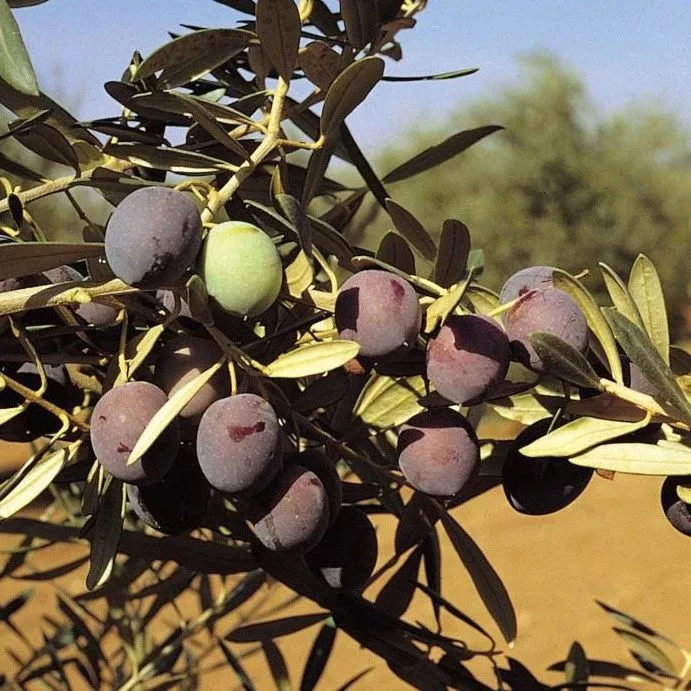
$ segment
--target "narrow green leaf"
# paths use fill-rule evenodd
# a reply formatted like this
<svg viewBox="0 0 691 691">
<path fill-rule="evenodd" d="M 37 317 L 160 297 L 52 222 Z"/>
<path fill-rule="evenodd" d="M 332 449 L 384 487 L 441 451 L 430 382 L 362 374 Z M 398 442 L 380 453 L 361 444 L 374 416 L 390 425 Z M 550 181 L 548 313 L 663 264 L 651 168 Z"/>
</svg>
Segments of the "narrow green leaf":
<svg viewBox="0 0 691 691">
<path fill-rule="evenodd" d="M 357 106 L 361 104 L 379 81 L 383 75 L 384 69 L 384 61 L 378 57 L 370 56 L 353 63 L 336 78 L 327 93 L 322 111 L 320 128 L 323 136 L 328 136 L 336 132 L 345 119 Z"/>
<path fill-rule="evenodd" d="M 320 374 L 336 369 L 355 357 L 359 350 L 359 344 L 353 341 L 341 340 L 333 340 L 303 345 L 283 354 L 265 367 L 264 372 L 267 376 L 275 378 L 297 378 Z"/>
<path fill-rule="evenodd" d="M 463 69 L 427 75 L 417 76 L 384 76 L 382 81 L 395 82 L 407 82 L 430 81 L 453 79 L 470 75 L 478 72 L 479 68 L 466 68 L 468 69 Z"/>
<path fill-rule="evenodd" d="M 589 327 L 601 345 L 605 353 L 612 377 L 616 383 L 623 384 L 623 373 L 615 339 L 608 323 L 591 294 L 580 281 L 568 273 L 558 269 L 553 269 L 553 286 L 566 292 L 578 302 L 582 309 Z"/>
<path fill-rule="evenodd" d="M 667 637 L 650 627 L 646 624 L 628 614 L 609 605 L 599 600 L 594 600 L 606 613 L 617 621 L 645 635 L 662 640 L 678 649 L 680 649 L 676 643 Z"/>
<path fill-rule="evenodd" d="M 262 640 L 262 647 L 267 660 L 272 677 L 277 691 L 292 691 L 292 686 L 285 659 L 277 645 L 270 639 Z"/>
<path fill-rule="evenodd" d="M 93 590 L 107 581 L 112 571 L 120 540 L 126 507 L 126 494 L 124 482 L 113 478 L 110 484 L 101 498 L 97 514 L 89 536 L 91 544 L 90 561 L 90 567 L 86 580 L 87 589 Z"/>
<path fill-rule="evenodd" d="M 460 221 L 453 219 L 446 219 L 443 224 L 434 268 L 433 279 L 438 285 L 447 288 L 461 280 L 466 270 L 466 264 L 470 250 L 470 236 L 467 226 Z"/>
<path fill-rule="evenodd" d="M 327 168 L 337 141 L 333 138 L 327 138 L 323 146 L 311 152 L 304 181 L 301 197 L 303 208 L 307 209 L 311 200 L 318 195 Z"/>
<path fill-rule="evenodd" d="M 400 181 L 421 173 L 449 160 L 485 137 L 504 128 L 494 125 L 490 125 L 456 133 L 440 143 L 422 151 L 406 162 L 396 167 L 381 179 L 386 184 Z"/>
<path fill-rule="evenodd" d="M 416 270 L 415 263 L 415 257 L 407 242 L 401 236 L 394 232 L 388 232 L 383 238 L 376 252 L 376 258 L 386 263 L 391 265 L 408 274 L 415 274 Z"/>
<path fill-rule="evenodd" d="M 425 379 L 421 376 L 417 376 L 405 378 L 394 378 L 373 373 L 363 388 L 353 408 L 353 415 L 360 418 L 368 426 L 381 429 L 387 429 L 402 424 L 425 409 L 417 401 L 427 393 Z"/>
<path fill-rule="evenodd" d="M 530 334 L 530 342 L 544 366 L 545 371 L 576 385 L 601 390 L 600 378 L 582 353 L 566 342 L 554 335 L 546 332 L 534 332 Z"/>
<path fill-rule="evenodd" d="M 505 640 L 509 643 L 515 640 L 517 633 L 517 623 L 515 611 L 505 587 L 495 570 L 477 545 L 446 510 L 440 509 L 439 514 L 443 525 L 457 554 L 467 570 L 485 606 L 499 628 Z"/>
<path fill-rule="evenodd" d="M 174 88 L 195 80 L 224 63 L 247 47 L 253 39 L 253 34 L 247 31 L 234 29 L 202 29 L 179 37 L 159 48 L 143 61 L 135 73 L 133 80 L 144 79 L 162 69 L 161 84 L 167 88 Z"/>
<path fill-rule="evenodd" d="M 494 311 L 500 306 L 499 297 L 497 293 L 477 283 L 471 283 L 466 290 L 464 297 L 467 302 L 470 303 L 475 311 L 481 314 L 488 314 Z"/>
<path fill-rule="evenodd" d="M 554 430 L 548 434 L 520 449 L 521 454 L 528 457 L 568 457 L 582 452 L 592 447 L 641 429 L 649 424 L 649 420 L 645 418 L 638 422 L 625 422 L 589 417 L 583 417 L 572 421 Z"/>
<path fill-rule="evenodd" d="M 618 274 L 613 269 L 603 262 L 599 262 L 604 281 L 609 294 L 614 306 L 632 322 L 643 328 L 643 322 L 639 313 L 637 307 L 626 286 Z"/>
<path fill-rule="evenodd" d="M 339 129 L 341 142 L 350 156 L 352 162 L 355 166 L 375 198 L 382 207 L 386 209 L 386 200 L 389 196 L 386 190 L 376 174 L 345 123 L 342 123 Z"/>
<path fill-rule="evenodd" d="M 333 620 L 329 619 L 323 626 L 317 636 L 310 651 L 310 653 L 306 662 L 300 686 L 300 691 L 311 691 L 315 689 L 322 675 L 329 657 L 333 649 L 334 643 L 336 638 L 337 630 Z"/>
<path fill-rule="evenodd" d="M 581 454 L 570 457 L 571 462 L 578 465 L 625 473 L 660 476 L 675 475 L 691 475 L 691 450 L 681 445 L 657 445 L 641 443 L 614 443 L 600 445 Z"/>
<path fill-rule="evenodd" d="M 602 310 L 615 336 L 628 358 L 640 368 L 642 372 L 656 388 L 659 394 L 659 399 L 669 404 L 685 421 L 691 421 L 691 405 L 682 392 L 671 370 L 650 340 L 647 333 L 614 308 L 603 308 Z"/>
<path fill-rule="evenodd" d="M 191 174 L 196 175 L 213 174 L 221 170 L 235 171 L 237 167 L 223 160 L 196 152 L 179 149 L 174 147 L 160 146 L 156 147 L 135 142 L 109 143 L 104 146 L 104 153 L 146 168 L 157 168 L 180 174 Z"/>
<path fill-rule="evenodd" d="M 179 389 L 166 402 L 155 414 L 151 419 L 136 442 L 127 460 L 127 466 L 137 462 L 149 449 L 160 435 L 172 422 L 180 412 L 199 391 L 216 373 L 224 364 L 225 356 L 196 376 Z"/>
<path fill-rule="evenodd" d="M 669 365 L 670 357 L 670 338 L 666 306 L 660 278 L 651 260 L 643 254 L 639 254 L 633 265 L 629 278 L 628 285 L 629 291 L 638 309 L 645 329 L 664 361 Z"/>
<path fill-rule="evenodd" d="M 80 163 L 76 152 L 72 145 L 60 130 L 45 122 L 40 122 L 28 129 L 20 129 L 13 132 L 13 136 L 24 146 L 39 156 L 51 161 L 72 167 L 79 175 L 80 171 Z"/>
<path fill-rule="evenodd" d="M 300 67 L 309 81 L 323 91 L 327 91 L 340 72 L 343 64 L 343 58 L 326 43 L 322 41 L 313 41 L 300 50 L 298 58 Z"/>
<path fill-rule="evenodd" d="M 34 70 L 23 40 L 17 23 L 6 0 L 0 0 L 0 78 L 13 88 L 24 94 L 35 96 L 39 96 L 39 88 Z"/>
<path fill-rule="evenodd" d="M 614 628 L 615 633 L 622 638 L 631 651 L 647 662 L 653 665 L 664 673 L 676 678 L 678 675 L 678 671 L 674 663 L 665 652 L 652 642 L 640 635 L 624 629 Z"/>
<path fill-rule="evenodd" d="M 44 457 L 28 472 L 19 484 L 0 501 L 0 519 L 6 519 L 29 504 L 44 491 L 75 454 L 79 445 L 70 445 Z"/>
<path fill-rule="evenodd" d="M 297 6 L 293 0 L 258 0 L 256 7 L 256 30 L 261 43 L 262 49 L 285 82 L 289 82 L 296 67 L 301 29 L 301 22 Z"/>
<path fill-rule="evenodd" d="M 429 261 L 433 261 L 437 252 L 437 249 L 431 237 L 419 221 L 406 209 L 391 199 L 386 199 L 386 208 L 397 230 L 404 237 Z"/>
<path fill-rule="evenodd" d="M 69 264 L 83 259 L 101 257 L 104 251 L 102 243 L 67 243 L 45 242 L 29 242 L 0 244 L 0 280 L 28 275 L 36 274 L 65 264 Z"/>
</svg>

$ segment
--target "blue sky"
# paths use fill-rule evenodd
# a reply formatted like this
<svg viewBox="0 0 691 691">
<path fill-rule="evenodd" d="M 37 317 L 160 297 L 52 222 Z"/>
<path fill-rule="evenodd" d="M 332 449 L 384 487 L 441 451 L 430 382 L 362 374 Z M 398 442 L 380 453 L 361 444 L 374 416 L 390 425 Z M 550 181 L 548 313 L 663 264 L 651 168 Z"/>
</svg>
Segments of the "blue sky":
<svg viewBox="0 0 691 691">
<path fill-rule="evenodd" d="M 414 114 L 424 113 L 427 119 L 441 119 L 451 110 L 518 78 L 516 55 L 540 48 L 553 52 L 583 77 L 595 102 L 605 113 L 635 100 L 654 101 L 691 123 L 691 91 L 688 84 L 691 71 L 691 2 L 687 0 L 608 0 L 602 3 L 565 1 L 431 0 L 426 10 L 418 15 L 418 27 L 400 34 L 405 58 L 400 64 L 387 61 L 387 74 L 420 74 L 479 66 L 480 73 L 454 81 L 428 82 L 416 85 L 381 83 L 365 104 L 348 119 L 356 137 L 368 148 L 392 139 L 392 130 L 411 123 Z M 145 55 L 168 40 L 167 30 L 178 31 L 180 23 L 231 27 L 242 15 L 211 0 L 52 0 L 41 5 L 14 11 L 43 89 L 52 95 L 58 86 L 68 101 L 82 94 L 74 115 L 85 120 L 118 114 L 118 105 L 107 96 L 101 84 L 120 77 L 135 48 Z"/>
</svg>

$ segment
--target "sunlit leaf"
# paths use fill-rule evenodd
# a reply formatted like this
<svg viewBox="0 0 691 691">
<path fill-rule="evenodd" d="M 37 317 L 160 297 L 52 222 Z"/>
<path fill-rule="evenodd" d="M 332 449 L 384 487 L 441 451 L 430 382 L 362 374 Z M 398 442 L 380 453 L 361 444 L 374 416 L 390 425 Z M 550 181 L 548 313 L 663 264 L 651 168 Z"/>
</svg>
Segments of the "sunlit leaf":
<svg viewBox="0 0 691 691">
<path fill-rule="evenodd" d="M 294 350 L 284 353 L 271 363 L 266 366 L 264 371 L 267 376 L 275 378 L 295 378 L 321 374 L 340 367 L 356 356 L 359 350 L 359 344 L 353 341 L 343 340 L 333 340 L 303 345 Z"/>
<path fill-rule="evenodd" d="M 417 401 L 427 392 L 424 378 L 420 376 L 404 378 L 393 378 L 374 373 L 363 388 L 357 401 L 353 407 L 353 415 L 360 418 L 363 422 L 369 426 L 381 429 L 385 429 L 402 424 L 415 415 L 425 410 Z"/>
<path fill-rule="evenodd" d="M 569 459 L 573 464 L 619 472 L 638 474 L 664 476 L 671 475 L 691 475 L 691 450 L 682 445 L 671 445 L 667 444 L 663 446 L 643 443 L 614 443 L 612 444 L 603 444 L 581 454 L 573 456 Z"/>
<path fill-rule="evenodd" d="M 613 420 L 607 420 L 591 417 L 582 417 L 567 423 L 519 450 L 526 457 L 568 457 L 582 452 L 591 447 L 622 436 L 643 428 L 649 423 L 648 418 L 644 418 L 637 422 L 624 422 Z"/>
<path fill-rule="evenodd" d="M 669 365 L 670 359 L 670 340 L 667 313 L 662 287 L 659 276 L 652 262 L 644 254 L 639 254 L 634 263 L 629 277 L 628 286 L 629 291 L 637 307 L 645 329 L 664 361 Z"/>
<path fill-rule="evenodd" d="M 673 677 L 677 677 L 678 672 L 676 666 L 666 653 L 653 643 L 642 636 L 633 632 L 624 629 L 614 628 L 614 631 L 621 637 L 632 652 L 662 672 Z"/>
<path fill-rule="evenodd" d="M 626 286 L 620 277 L 613 269 L 603 262 L 599 262 L 600 267 L 605 284 L 613 304 L 619 312 L 623 314 L 632 322 L 643 328 L 643 323 L 637 307 Z"/>
<path fill-rule="evenodd" d="M 558 269 L 553 269 L 553 286 L 566 292 L 577 301 L 582 309 L 588 325 L 601 345 L 605 353 L 610 371 L 615 382 L 623 384 L 623 375 L 621 363 L 618 353 L 616 343 L 610 327 L 596 302 L 581 281 L 566 272 Z"/>
<path fill-rule="evenodd" d="M 35 96 L 39 96 L 39 89 L 36 76 L 18 26 L 6 0 L 0 0 L 0 78 L 13 88 L 25 94 Z"/>
</svg>

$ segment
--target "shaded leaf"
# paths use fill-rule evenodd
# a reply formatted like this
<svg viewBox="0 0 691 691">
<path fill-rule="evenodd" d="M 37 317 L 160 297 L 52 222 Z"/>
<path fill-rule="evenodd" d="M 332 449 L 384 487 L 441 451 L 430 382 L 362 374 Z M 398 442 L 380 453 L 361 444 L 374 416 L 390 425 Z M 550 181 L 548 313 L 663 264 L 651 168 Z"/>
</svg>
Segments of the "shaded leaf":
<svg viewBox="0 0 691 691">
<path fill-rule="evenodd" d="M 272 677 L 276 686 L 277 691 L 291 691 L 292 687 L 288 671 L 284 657 L 279 649 L 272 640 L 268 639 L 262 641 L 262 647 L 268 663 Z"/>
<path fill-rule="evenodd" d="M 615 382 L 623 385 L 623 375 L 621 363 L 618 353 L 616 343 L 610 326 L 592 296 L 580 281 L 568 273 L 558 269 L 553 269 L 553 286 L 566 292 L 577 301 L 582 309 L 588 325 L 601 345 L 605 353 L 610 371 Z"/>
<path fill-rule="evenodd" d="M 307 412 L 333 405 L 343 397 L 347 388 L 347 374 L 342 370 L 337 369 L 330 372 L 327 376 L 323 376 L 313 381 L 302 391 L 295 397 L 291 403 L 292 408 L 298 412 Z"/>
<path fill-rule="evenodd" d="M 298 53 L 301 28 L 301 22 L 297 6 L 293 0 L 257 0 L 256 11 L 256 29 L 263 50 L 283 80 L 289 82 L 296 65 Z"/>
<path fill-rule="evenodd" d="M 256 642 L 275 639 L 283 636 L 292 634 L 324 621 L 328 617 L 328 613 L 317 613 L 313 614 L 299 615 L 242 626 L 233 630 L 225 639 L 231 642 L 240 643 Z"/>
<path fill-rule="evenodd" d="M 322 41 L 313 41 L 299 51 L 298 60 L 300 66 L 308 80 L 323 91 L 327 91 L 333 82 L 340 73 L 343 59 L 329 45 Z"/>
<path fill-rule="evenodd" d="M 223 653 L 224 657 L 235 673 L 244 691 L 255 691 L 255 688 L 249 676 L 240 662 L 238 658 L 232 651 L 228 645 L 222 640 L 218 639 L 217 642 Z"/>
<path fill-rule="evenodd" d="M 615 633 L 621 637 L 632 652 L 638 657 L 647 662 L 663 673 L 672 677 L 677 677 L 677 670 L 675 665 L 666 653 L 653 643 L 639 634 L 624 629 L 614 628 Z"/>
<path fill-rule="evenodd" d="M 312 257 L 312 232 L 310 224 L 306 214 L 299 201 L 294 197 L 288 194 L 276 194 L 275 198 L 285 216 L 294 227 L 297 232 L 301 247 L 307 257 Z"/>
<path fill-rule="evenodd" d="M 384 61 L 378 57 L 371 56 L 353 63 L 336 78 L 327 93 L 322 111 L 320 128 L 323 136 L 329 136 L 337 130 L 346 118 L 368 95 L 383 75 L 384 69 Z"/>
<path fill-rule="evenodd" d="M 300 691 L 311 691 L 315 689 L 320 679 L 333 648 L 337 632 L 337 629 L 332 621 L 327 621 L 321 629 L 314 642 L 304 668 L 303 674 L 300 686 Z"/>
<path fill-rule="evenodd" d="M 51 161 L 72 167 L 76 172 L 80 173 L 80 163 L 76 151 L 68 140 L 58 129 L 47 123 L 40 122 L 28 129 L 21 129 L 13 133 L 14 137 L 24 146 L 41 157 Z"/>
<path fill-rule="evenodd" d="M 283 354 L 265 367 L 264 372 L 269 377 L 297 378 L 324 373 L 341 366 L 356 356 L 359 350 L 359 344 L 353 341 L 341 340 L 333 340 L 303 345 Z"/>
<path fill-rule="evenodd" d="M 671 475 L 691 475 L 691 450 L 682 445 L 671 445 L 667 444 L 663 446 L 643 443 L 615 443 L 601 445 L 569 459 L 574 464 L 618 472 L 637 474 L 662 476 Z"/>
<path fill-rule="evenodd" d="M 666 402 L 671 406 L 686 420 L 691 420 L 691 406 L 681 390 L 673 374 L 644 331 L 614 308 L 603 308 L 603 312 L 615 336 L 628 358 L 640 368 L 645 377 L 656 387 L 660 400 Z"/>
<path fill-rule="evenodd" d="M 202 29 L 179 37 L 159 48 L 143 61 L 134 74 L 133 80 L 141 80 L 161 70 L 160 83 L 167 88 L 173 88 L 197 79 L 224 63 L 247 47 L 253 39 L 253 34 L 247 31 L 234 29 Z"/>
<path fill-rule="evenodd" d="M 391 199 L 386 199 L 386 208 L 398 232 L 410 242 L 424 257 L 430 261 L 434 260 L 436 253 L 436 247 L 432 239 L 429 234 L 418 220 L 406 209 Z"/>
<path fill-rule="evenodd" d="M 24 94 L 35 96 L 39 96 L 39 89 L 35 73 L 16 21 L 6 0 L 0 0 L 0 79 L 13 88 Z"/>
<path fill-rule="evenodd" d="M 110 484 L 101 498 L 97 514 L 89 535 L 91 544 L 90 559 L 90 567 L 86 579 L 87 589 L 92 590 L 100 586 L 108 580 L 112 571 L 121 535 L 126 506 L 126 497 L 125 484 L 121 481 L 113 478 Z"/>
<path fill-rule="evenodd" d="M 376 252 L 376 258 L 393 266 L 408 274 L 415 274 L 416 270 L 415 263 L 415 257 L 407 242 L 401 236 L 394 232 L 388 232 L 383 238 Z"/>
<path fill-rule="evenodd" d="M 632 628 L 645 635 L 654 637 L 664 641 L 677 648 L 680 648 L 675 642 L 650 627 L 646 624 L 628 614 L 609 605 L 599 600 L 595 600 L 598 605 L 609 615 L 621 623 Z"/>
<path fill-rule="evenodd" d="M 390 82 L 412 82 L 434 80 L 442 80 L 453 79 L 473 74 L 477 72 L 479 68 L 470 68 L 466 69 L 457 70 L 434 74 L 418 76 L 394 76 L 392 75 L 384 76 L 382 80 Z"/>
<path fill-rule="evenodd" d="M 641 429 L 649 424 L 649 419 L 645 417 L 638 422 L 626 422 L 588 417 L 583 417 L 571 421 L 524 447 L 520 449 L 521 454 L 528 457 L 566 457 L 577 454 L 591 447 Z"/>
<path fill-rule="evenodd" d="M 588 682 L 589 677 L 589 669 L 587 657 L 583 648 L 576 640 L 571 646 L 568 653 L 565 668 L 565 682 L 570 683 Z"/>
<path fill-rule="evenodd" d="M 355 166 L 370 190 L 380 205 L 386 209 L 386 201 L 389 196 L 386 190 L 353 137 L 348 126 L 344 123 L 340 127 L 340 138 L 341 142 L 350 156 L 351 161 Z"/>
<path fill-rule="evenodd" d="M 504 585 L 492 566 L 474 541 L 460 526 L 447 511 L 441 509 L 439 513 L 443 525 L 459 558 L 466 568 L 485 606 L 499 628 L 505 640 L 509 643 L 516 639 L 517 632 L 516 614 L 508 594 Z"/>
<path fill-rule="evenodd" d="M 134 142 L 126 143 L 109 143 L 104 146 L 104 153 L 129 161 L 135 165 L 151 168 L 161 169 L 180 174 L 211 174 L 221 170 L 229 170 L 234 171 L 236 167 L 223 160 L 192 151 L 183 150 L 173 147 L 159 146 L 155 147 Z"/>
<path fill-rule="evenodd" d="M 670 357 L 670 340 L 666 306 L 660 278 L 652 262 L 644 254 L 639 254 L 634 263 L 629 277 L 628 286 L 629 291 L 637 307 L 645 329 L 664 361 L 669 365 Z"/>
<path fill-rule="evenodd" d="M 345 24 L 347 37 L 350 43 L 357 51 L 361 50 L 364 46 L 370 43 L 375 33 L 378 17 L 378 9 L 376 0 L 340 0 L 340 5 L 341 15 Z"/>
<path fill-rule="evenodd" d="M 466 264 L 470 250 L 470 236 L 467 226 L 460 221 L 453 219 L 446 219 L 443 224 L 434 268 L 433 279 L 438 285 L 447 288 L 461 280 L 466 270 Z"/>
<path fill-rule="evenodd" d="M 423 553 L 421 547 L 416 547 L 408 556 L 402 565 L 383 587 L 377 596 L 375 603 L 377 607 L 388 613 L 392 617 L 399 618 L 407 611 L 417 588 L 418 575 Z"/>
<path fill-rule="evenodd" d="M 34 274 L 84 259 L 101 256 L 104 251 L 102 243 L 95 243 L 17 242 L 7 242 L 0 245 L 0 280 Z"/>
<path fill-rule="evenodd" d="M 403 180 L 430 169 L 454 157 L 485 137 L 504 128 L 494 125 L 490 125 L 456 133 L 438 144 L 424 150 L 406 162 L 396 167 L 382 178 L 383 183 L 391 183 Z"/>
<path fill-rule="evenodd" d="M 530 337 L 530 342 L 541 361 L 546 371 L 578 386 L 602 390 L 599 377 L 585 357 L 575 348 L 555 335 L 545 332 L 531 332 Z"/>
</svg>

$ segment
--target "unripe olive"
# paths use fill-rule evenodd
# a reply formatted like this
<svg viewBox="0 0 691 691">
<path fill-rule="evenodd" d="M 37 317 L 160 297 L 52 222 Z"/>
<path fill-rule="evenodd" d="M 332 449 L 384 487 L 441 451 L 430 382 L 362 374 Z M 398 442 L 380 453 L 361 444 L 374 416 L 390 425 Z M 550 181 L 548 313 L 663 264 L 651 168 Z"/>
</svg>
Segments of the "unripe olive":
<svg viewBox="0 0 691 691">
<path fill-rule="evenodd" d="M 198 273 L 204 281 L 209 295 L 228 313 L 243 316 L 256 316 L 267 310 L 277 299 L 282 283 L 283 274 L 280 256 L 270 237 L 257 227 L 245 222 L 230 221 L 213 226 L 203 244 L 198 263 Z"/>
</svg>

